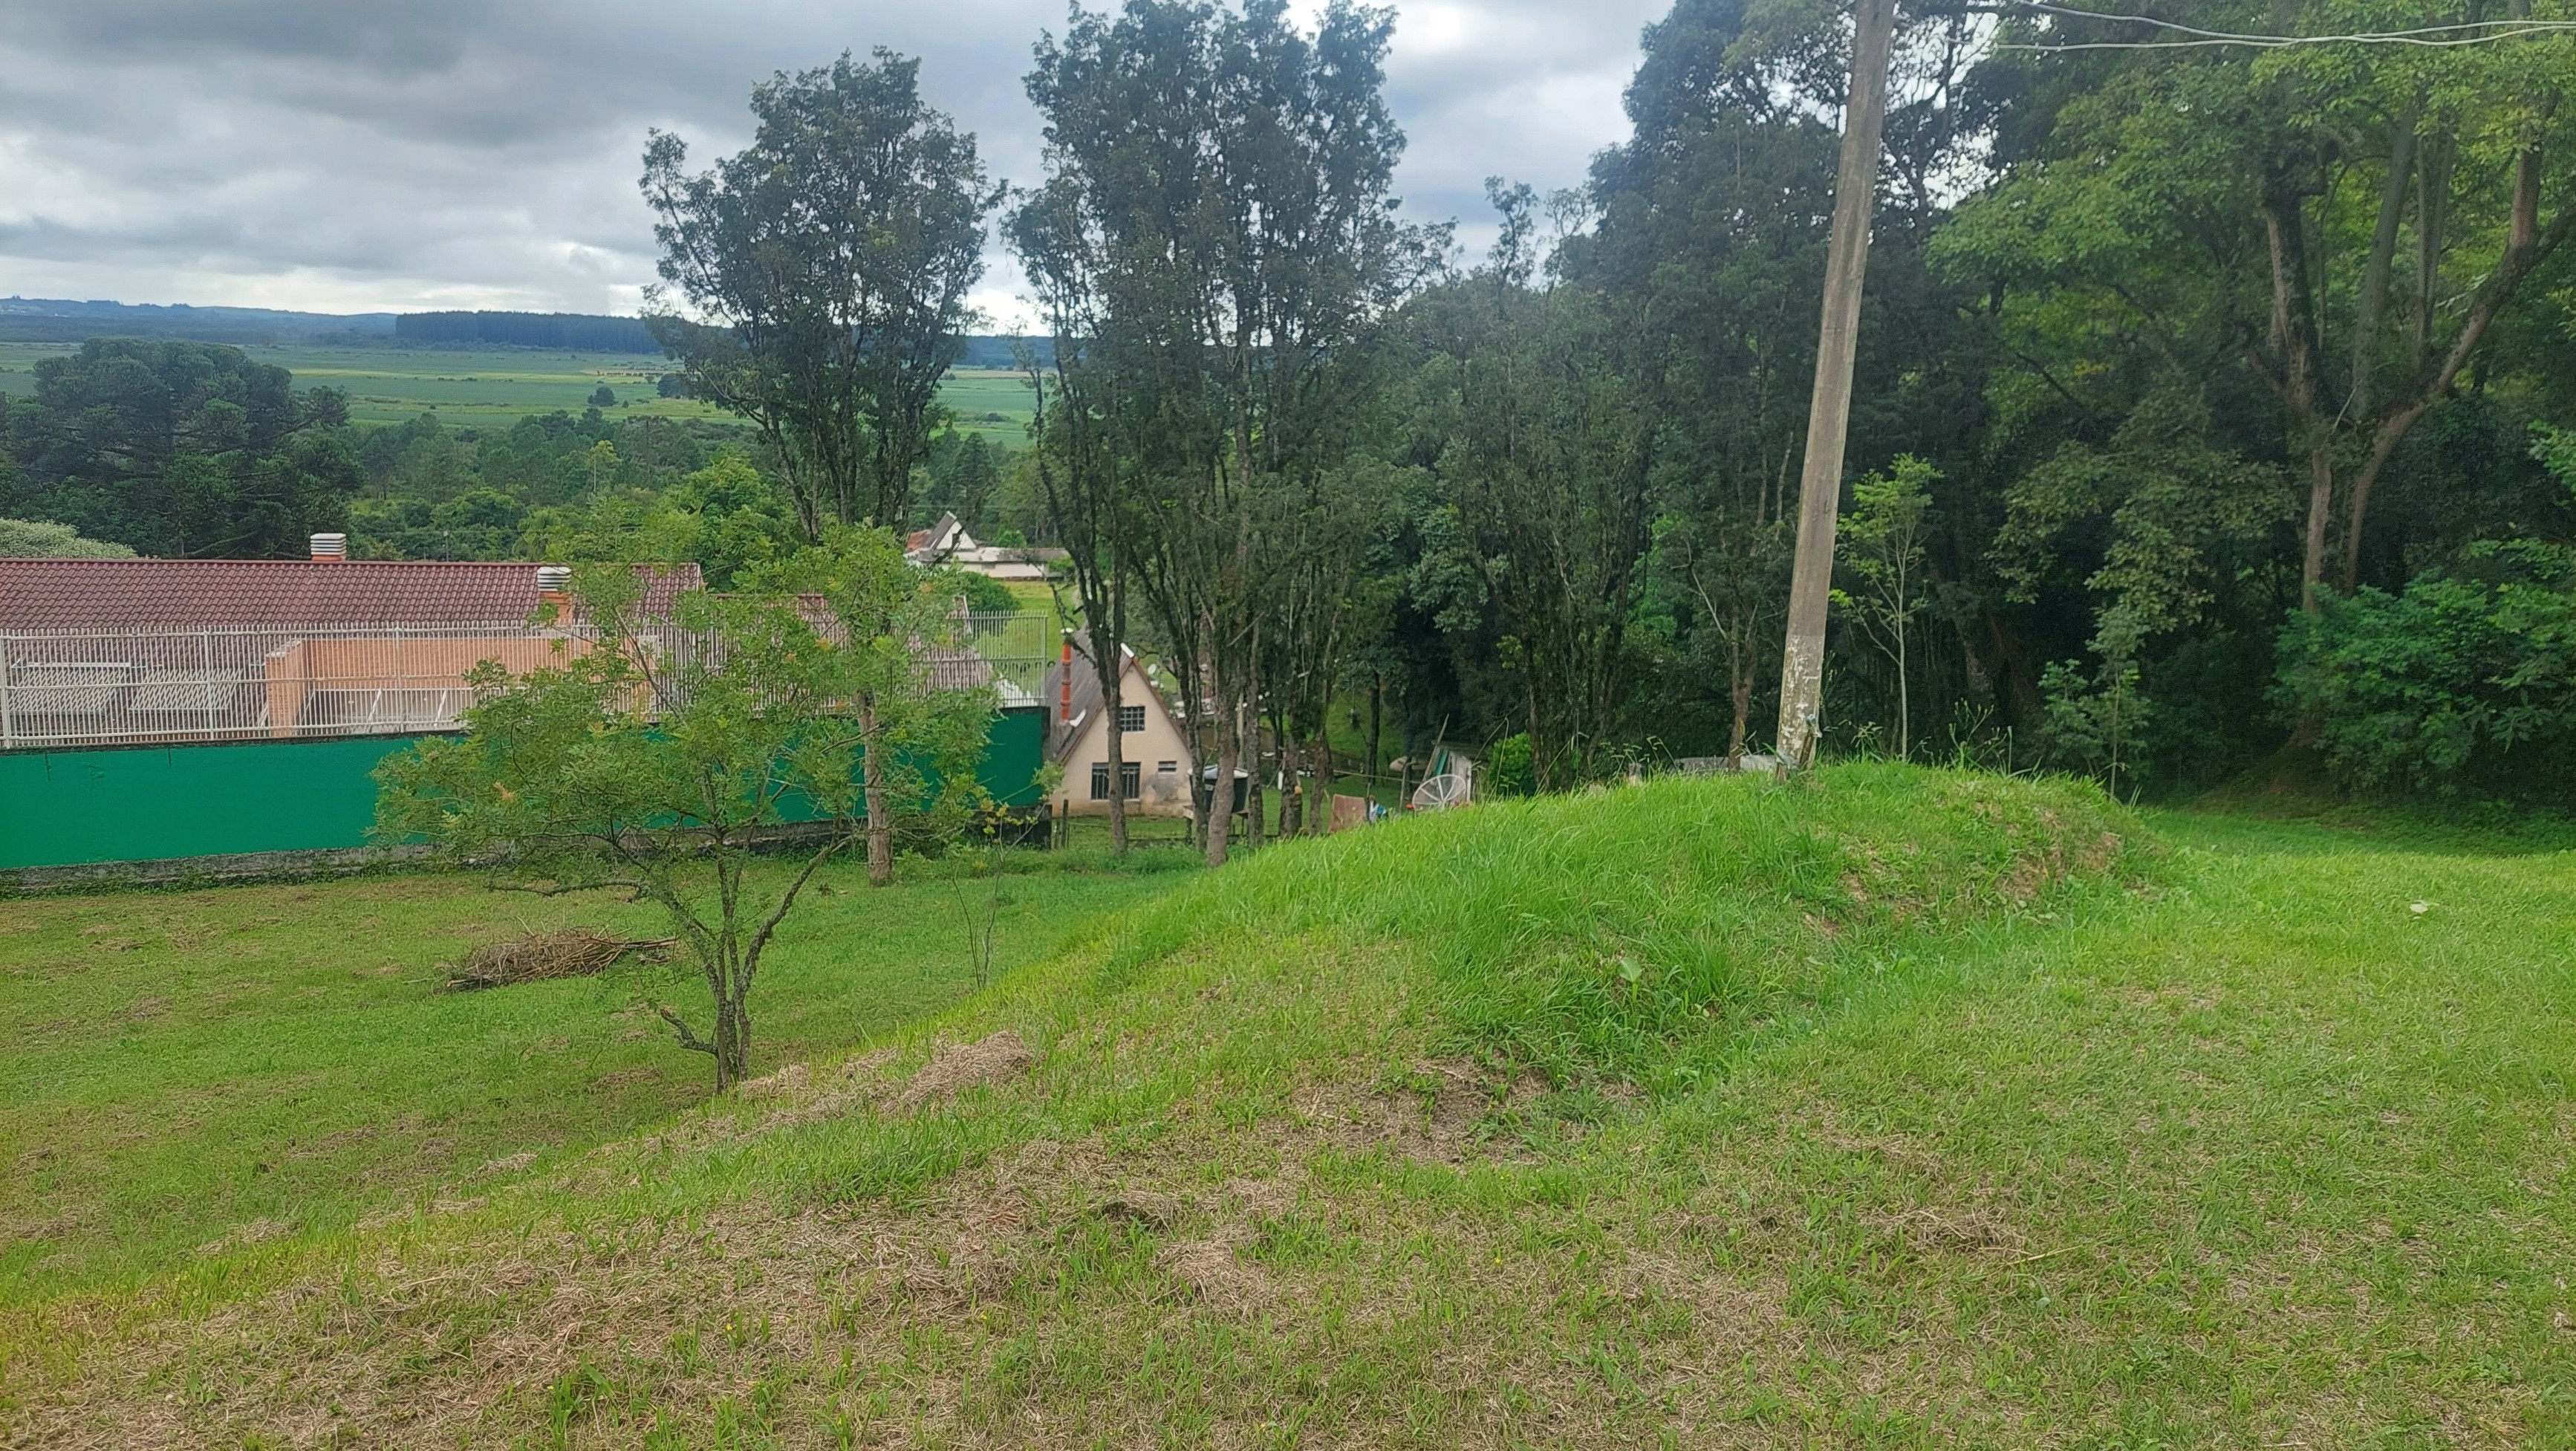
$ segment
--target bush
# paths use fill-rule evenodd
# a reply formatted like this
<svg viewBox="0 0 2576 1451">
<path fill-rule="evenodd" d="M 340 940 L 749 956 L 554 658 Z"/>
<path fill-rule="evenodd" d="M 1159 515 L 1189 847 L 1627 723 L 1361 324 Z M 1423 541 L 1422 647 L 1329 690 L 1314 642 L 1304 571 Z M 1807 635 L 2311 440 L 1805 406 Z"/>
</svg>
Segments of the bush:
<svg viewBox="0 0 2576 1451">
<path fill-rule="evenodd" d="M 1533 794 L 1535 786 L 1532 738 L 1525 732 L 1496 741 L 1489 750 L 1484 777 L 1485 788 L 1491 794 L 1505 796 L 1525 796 Z"/>
<path fill-rule="evenodd" d="M 1008 614 L 1022 612 L 1030 608 L 1003 581 L 958 568 L 939 575 L 935 587 L 948 597 L 965 596 L 970 611 L 979 614 Z"/>
<path fill-rule="evenodd" d="M 2317 744 L 2330 771 L 2349 788 L 2446 794 L 2562 798 L 2576 767 L 2576 557 L 2553 546 L 2524 543 L 2472 546 L 2463 563 L 2490 573 L 2427 571 L 2395 596 L 2373 588 L 2324 601 L 2317 616 L 2294 618 L 2283 637 L 2277 701 L 2318 730 Z"/>
<path fill-rule="evenodd" d="M 125 545 L 88 538 L 69 525 L 47 521 L 0 518 L 0 558 L 132 558 L 135 551 Z"/>
</svg>

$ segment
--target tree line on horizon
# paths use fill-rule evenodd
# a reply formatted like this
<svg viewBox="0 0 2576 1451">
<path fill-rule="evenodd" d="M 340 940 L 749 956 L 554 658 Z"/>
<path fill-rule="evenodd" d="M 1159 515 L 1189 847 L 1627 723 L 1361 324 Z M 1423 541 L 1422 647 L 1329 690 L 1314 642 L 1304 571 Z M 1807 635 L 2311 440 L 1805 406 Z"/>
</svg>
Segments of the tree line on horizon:
<svg viewBox="0 0 2576 1451">
<path fill-rule="evenodd" d="M 283 520 L 306 486 L 394 550 L 439 550 L 469 527 L 549 549 L 783 550 L 841 525 L 916 526 L 950 510 L 983 533 L 1068 549 L 1067 594 L 1100 642 L 1131 640 L 1169 665 L 1204 759 L 1328 786 L 1335 764 L 1457 743 L 1487 751 L 1504 786 L 1565 790 L 1649 759 L 1759 752 L 1772 716 L 1850 18 L 1747 0 L 1682 0 L 1648 31 L 1625 101 L 1633 132 L 1563 193 L 1492 182 L 1499 242 L 1469 267 L 1446 229 L 1403 220 L 1392 180 L 1405 140 L 1384 92 L 1392 13 L 1339 2 L 1302 27 L 1278 1 L 1133 0 L 1039 38 L 1025 85 L 1045 124 L 1042 176 L 1005 188 L 892 53 L 777 76 L 754 90 L 751 145 L 699 171 L 679 137 L 651 137 L 643 181 L 663 259 L 646 323 L 692 391 L 742 422 L 683 429 L 559 416 L 467 438 L 431 423 L 354 437 L 319 390 L 242 409 L 231 496 Z M 2138 49 L 2114 23 L 2038 12 L 1979 23 L 1931 10 L 1902 16 L 1862 331 L 1825 702 L 1835 749 L 2093 772 L 2123 793 L 2196 789 L 2295 747 L 2347 788 L 2558 800 L 2575 777 L 2576 381 L 2568 38 L 2458 48 Z M 83 484 L 69 386 L 11 406 L 0 514 L 35 513 L 150 552 L 211 537 L 195 524 L 143 538 L 128 457 Z M 1048 345 L 1016 350 L 1037 413 L 1025 445 L 1001 451 L 950 427 L 936 390 L 963 356 L 985 244 L 995 228 L 1026 272 Z M 2367 28 L 2349 0 L 2311 0 L 2280 17 L 2297 34 Z M 2167 19 L 2237 29 L 2226 6 L 2188 0 Z M 1294 794 L 1273 830 L 1313 829 L 1324 813 Z"/>
</svg>

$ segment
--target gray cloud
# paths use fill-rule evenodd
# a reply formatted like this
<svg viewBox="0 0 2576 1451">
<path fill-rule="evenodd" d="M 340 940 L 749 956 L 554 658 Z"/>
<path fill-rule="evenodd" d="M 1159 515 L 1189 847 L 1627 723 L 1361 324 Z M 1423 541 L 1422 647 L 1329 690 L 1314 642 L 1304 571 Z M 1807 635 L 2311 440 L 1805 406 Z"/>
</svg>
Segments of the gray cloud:
<svg viewBox="0 0 2576 1451">
<path fill-rule="evenodd" d="M 0 293 L 358 310 L 460 305 L 627 311 L 653 275 L 648 217 L 633 187 L 646 128 L 678 130 L 702 157 L 742 143 L 749 87 L 769 74 L 880 45 L 923 57 L 924 90 L 978 135 L 992 171 L 1025 183 L 1038 174 L 1037 121 L 1019 90 L 1032 41 L 1066 14 L 1049 0 L 756 1 L 721 7 L 648 0 L 611 7 L 550 0 L 94 0 L 0 0 Z M 1623 132 L 1617 97 L 1634 63 L 1637 34 L 1670 0 L 1417 0 L 1401 8 L 1389 96 L 1412 141 L 1399 181 L 1414 217 L 1458 220 L 1471 247 L 1488 237 L 1481 182 L 1494 173 L 1552 188 L 1577 182 L 1591 153 Z M 1007 313 L 1017 282 L 997 256 L 986 305 Z"/>
</svg>

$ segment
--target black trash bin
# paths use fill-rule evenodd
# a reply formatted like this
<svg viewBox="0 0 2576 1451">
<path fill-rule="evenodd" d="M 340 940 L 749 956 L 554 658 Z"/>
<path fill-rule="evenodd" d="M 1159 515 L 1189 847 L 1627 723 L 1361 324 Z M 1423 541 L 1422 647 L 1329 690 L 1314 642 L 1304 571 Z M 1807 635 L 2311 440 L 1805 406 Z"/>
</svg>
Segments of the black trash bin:
<svg viewBox="0 0 2576 1451">
<path fill-rule="evenodd" d="M 1193 802 L 1202 819 L 1206 819 L 1209 806 L 1215 794 L 1220 767 L 1212 765 L 1203 768 L 1199 775 Z M 1247 809 L 1251 775 L 1247 769 L 1236 768 L 1230 815 L 1240 815 Z"/>
</svg>

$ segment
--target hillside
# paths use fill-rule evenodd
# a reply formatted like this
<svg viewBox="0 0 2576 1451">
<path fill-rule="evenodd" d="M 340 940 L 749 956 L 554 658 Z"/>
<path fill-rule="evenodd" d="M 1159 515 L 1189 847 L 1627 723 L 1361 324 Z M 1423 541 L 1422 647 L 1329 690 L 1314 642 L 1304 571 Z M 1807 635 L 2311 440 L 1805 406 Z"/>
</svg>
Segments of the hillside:
<svg viewBox="0 0 2576 1451">
<path fill-rule="evenodd" d="M 1275 850 L 1179 889 L 883 1049 L 779 1071 L 738 1097 L 524 1182 L 462 1183 L 351 1230 L 220 1246 L 142 1295 L 61 1299 L 6 1323 L 8 1431 L 22 1444 L 1119 1445 L 1918 1444 L 2563 1444 L 2571 1434 L 2566 1135 L 2575 896 L 2560 858 L 2490 858 L 2307 828 L 2166 817 L 2155 833 L 2082 787 L 1853 766 L 1799 786 L 1704 779 L 1475 811 Z"/>
</svg>

